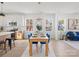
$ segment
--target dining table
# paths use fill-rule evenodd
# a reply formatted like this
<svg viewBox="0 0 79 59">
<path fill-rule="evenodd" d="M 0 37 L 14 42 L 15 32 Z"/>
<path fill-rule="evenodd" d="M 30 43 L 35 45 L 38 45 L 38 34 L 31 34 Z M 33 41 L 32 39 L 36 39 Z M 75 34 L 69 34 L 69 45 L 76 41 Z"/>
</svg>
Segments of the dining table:
<svg viewBox="0 0 79 59">
<path fill-rule="evenodd" d="M 29 41 L 29 55 L 32 56 L 32 42 L 46 42 L 45 47 L 45 56 L 48 56 L 48 37 L 46 36 L 32 36 Z"/>
</svg>

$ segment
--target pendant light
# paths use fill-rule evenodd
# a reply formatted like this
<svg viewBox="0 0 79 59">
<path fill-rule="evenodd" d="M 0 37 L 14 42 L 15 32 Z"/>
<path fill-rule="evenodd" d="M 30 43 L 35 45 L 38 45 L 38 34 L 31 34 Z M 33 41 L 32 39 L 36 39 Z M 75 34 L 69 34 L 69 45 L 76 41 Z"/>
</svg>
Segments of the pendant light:
<svg viewBox="0 0 79 59">
<path fill-rule="evenodd" d="M 3 13 L 3 6 L 4 2 L 0 2 L 1 4 L 0 16 L 2 16 L 2 17 L 6 15 Z"/>
</svg>

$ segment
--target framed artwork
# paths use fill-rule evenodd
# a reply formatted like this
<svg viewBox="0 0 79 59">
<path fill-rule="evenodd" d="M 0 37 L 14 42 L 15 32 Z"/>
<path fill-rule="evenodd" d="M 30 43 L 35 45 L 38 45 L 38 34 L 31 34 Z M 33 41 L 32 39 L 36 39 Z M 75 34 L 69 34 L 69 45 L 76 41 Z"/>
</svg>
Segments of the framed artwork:
<svg viewBox="0 0 79 59">
<path fill-rule="evenodd" d="M 58 29 L 59 31 L 63 31 L 64 29 L 64 20 L 62 19 L 63 20 L 59 20 L 58 23 Z"/>
<path fill-rule="evenodd" d="M 46 21 L 46 31 L 51 31 L 52 29 L 52 22 L 47 20 Z"/>
<path fill-rule="evenodd" d="M 79 19 L 68 19 L 68 29 L 71 30 L 79 30 Z"/>
<path fill-rule="evenodd" d="M 9 25 L 12 26 L 17 26 L 17 22 L 9 22 Z"/>
<path fill-rule="evenodd" d="M 37 18 L 36 21 L 36 29 L 39 31 L 43 30 L 42 29 L 42 25 L 43 27 L 42 22 L 42 18 Z"/>
<path fill-rule="evenodd" d="M 29 31 L 33 31 L 33 23 L 32 19 L 27 19 L 26 22 L 26 30 Z"/>
<path fill-rule="evenodd" d="M 36 24 L 42 25 L 42 18 L 37 18 L 36 20 Z"/>
</svg>

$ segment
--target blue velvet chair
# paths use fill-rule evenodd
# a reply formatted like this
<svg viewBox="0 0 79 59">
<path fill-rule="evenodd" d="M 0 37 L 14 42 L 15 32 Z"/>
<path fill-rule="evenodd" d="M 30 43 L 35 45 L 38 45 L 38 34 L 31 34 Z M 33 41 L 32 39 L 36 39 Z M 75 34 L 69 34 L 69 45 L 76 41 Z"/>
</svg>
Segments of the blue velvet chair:
<svg viewBox="0 0 79 59">
<path fill-rule="evenodd" d="M 28 34 L 28 38 L 29 40 L 32 35 L 32 33 L 30 33 Z M 38 44 L 38 42 L 32 42 L 32 44 Z"/>
<path fill-rule="evenodd" d="M 50 34 L 46 33 L 46 35 L 48 38 L 48 43 L 50 40 Z M 42 44 L 46 44 L 46 42 L 39 42 Z"/>
<path fill-rule="evenodd" d="M 77 35 L 79 35 L 79 32 L 76 32 Z"/>
<path fill-rule="evenodd" d="M 48 44 L 50 40 L 50 34 L 46 33 L 46 35 L 48 38 Z M 41 48 L 40 53 L 42 50 L 42 45 L 47 43 L 45 42 L 40 42 L 41 44 Z"/>
<path fill-rule="evenodd" d="M 38 52 L 38 44 L 37 46 L 38 42 L 32 42 L 32 44 L 36 44 L 36 52 Z M 28 34 L 28 38 L 29 40 L 32 35 L 32 33 L 30 33 Z"/>
</svg>

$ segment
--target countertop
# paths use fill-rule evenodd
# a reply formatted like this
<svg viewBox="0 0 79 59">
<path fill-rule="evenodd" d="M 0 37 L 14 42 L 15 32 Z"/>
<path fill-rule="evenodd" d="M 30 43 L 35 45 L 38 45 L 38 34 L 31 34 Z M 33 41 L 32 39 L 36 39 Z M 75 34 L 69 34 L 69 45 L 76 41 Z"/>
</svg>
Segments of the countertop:
<svg viewBox="0 0 79 59">
<path fill-rule="evenodd" d="M 9 35 L 7 34 L 15 33 L 13 32 L 0 32 L 0 36 L 5 35 Z"/>
</svg>

